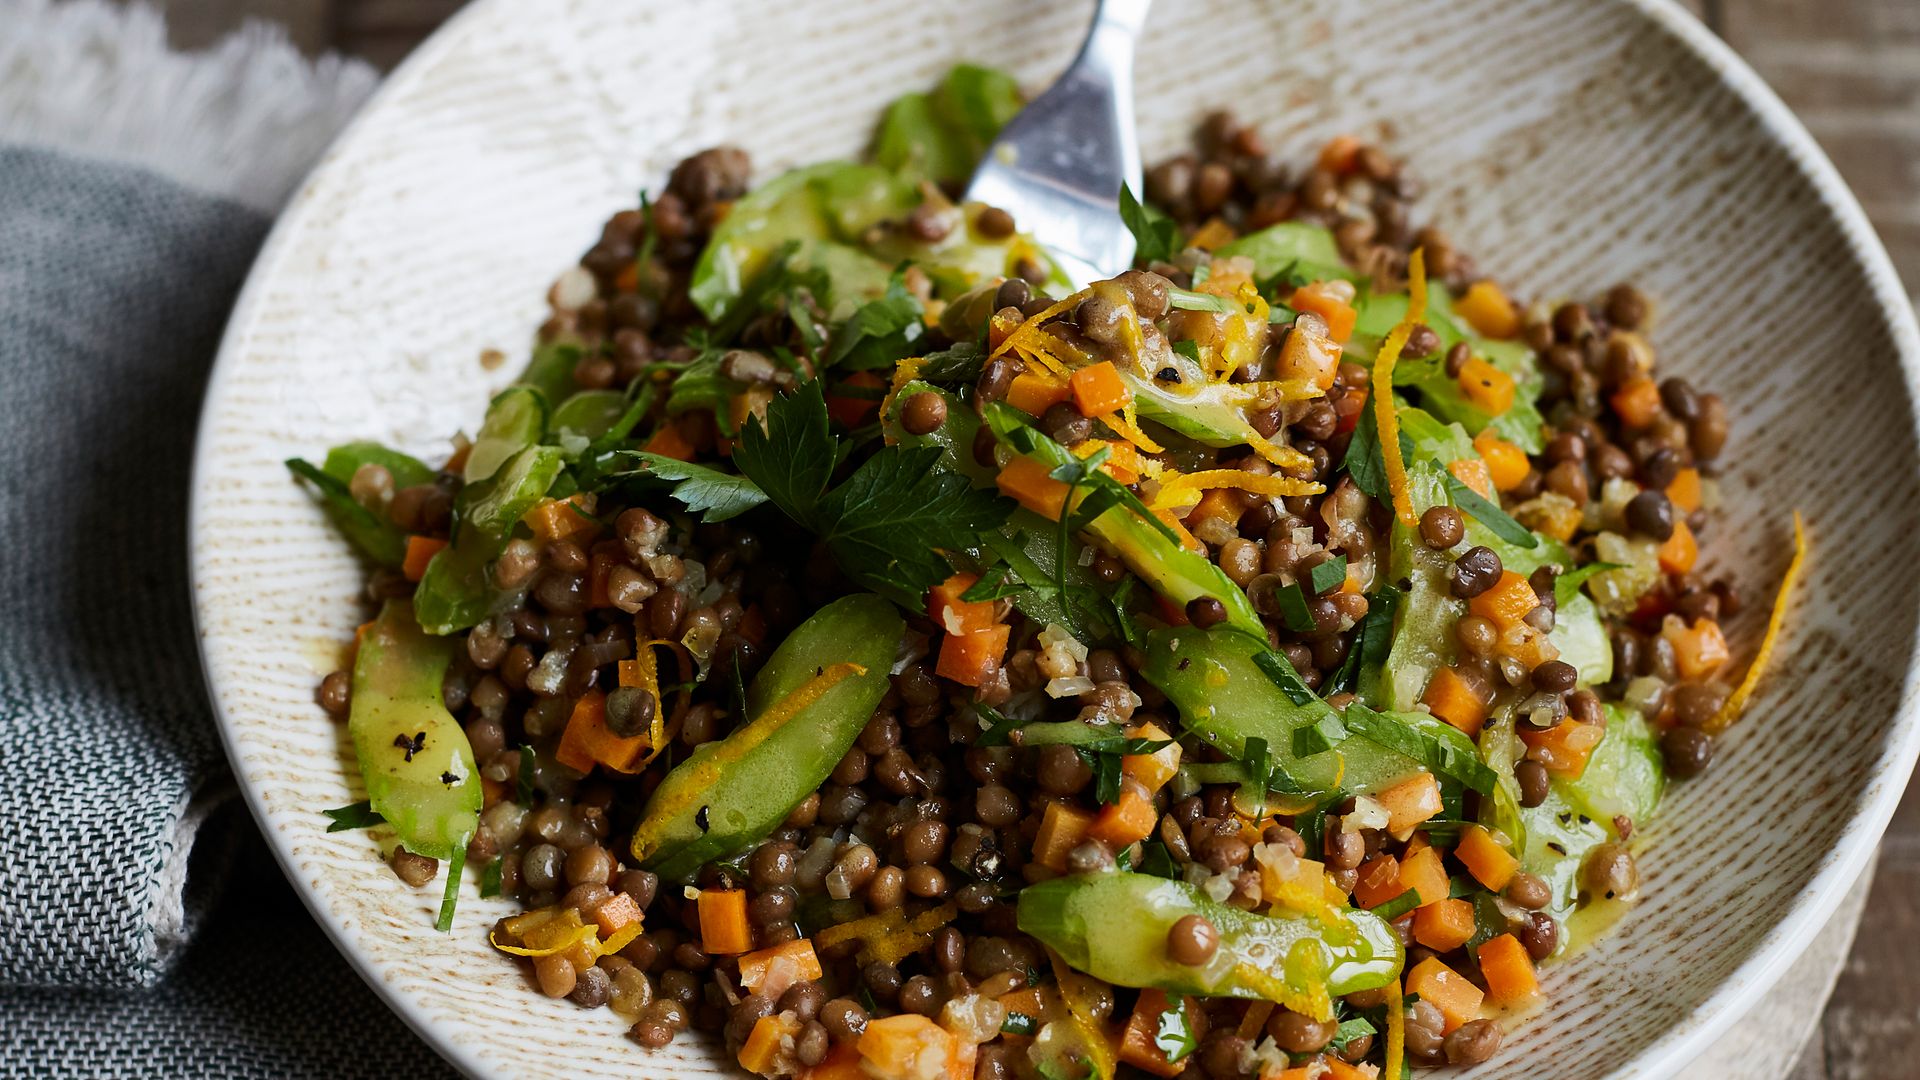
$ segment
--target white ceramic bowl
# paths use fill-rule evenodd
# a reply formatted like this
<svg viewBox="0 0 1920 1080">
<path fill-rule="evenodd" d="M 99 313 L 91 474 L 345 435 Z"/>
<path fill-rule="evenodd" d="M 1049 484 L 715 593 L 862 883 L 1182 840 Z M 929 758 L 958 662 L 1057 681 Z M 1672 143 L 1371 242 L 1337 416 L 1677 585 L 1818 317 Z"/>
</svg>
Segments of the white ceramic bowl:
<svg viewBox="0 0 1920 1080">
<path fill-rule="evenodd" d="M 1421 205 L 1488 267 L 1529 294 L 1587 296 L 1629 277 L 1665 299 L 1655 339 L 1665 365 L 1725 394 L 1736 422 L 1724 485 L 1728 512 L 1704 542 L 1709 565 L 1734 571 L 1754 602 L 1735 627 L 1745 657 L 1788 553 L 1789 510 L 1806 511 L 1814 550 L 1764 691 L 1706 779 L 1677 787 L 1645 848 L 1646 900 L 1611 939 L 1546 976 L 1552 1001 L 1475 1077 L 1675 1076 L 1789 965 L 1869 856 L 1913 765 L 1917 742 L 1911 673 L 1920 573 L 1913 390 L 1920 343 L 1903 291 L 1856 203 L 1799 124 L 1745 66 L 1678 8 L 1645 0 L 1163 1 L 1139 56 L 1140 117 L 1150 159 L 1179 146 L 1202 111 L 1227 102 L 1299 158 L 1337 131 L 1385 138 L 1431 185 Z M 1085 4 L 703 0 L 560 0 L 534 5 L 488 0 L 462 13 L 396 75 L 294 199 L 245 287 L 208 392 L 196 467 L 191 566 L 209 681 L 236 772 L 287 872 L 347 956 L 410 1024 L 458 1066 L 476 1075 L 685 1076 L 730 1071 L 691 1039 L 653 1056 L 623 1038 L 615 1015 L 540 998 L 519 967 L 489 952 L 483 931 L 506 905 L 479 900 L 470 880 L 451 936 L 431 930 L 436 890 L 411 891 L 384 869 L 368 833 L 325 834 L 319 811 L 359 797 L 346 737 L 313 703 L 313 688 L 359 620 L 362 570 L 280 462 L 352 438 L 379 438 L 433 458 L 513 372 L 476 363 L 484 346 L 522 355 L 551 279 L 593 241 L 600 220 L 690 151 L 725 140 L 749 147 L 763 177 L 786 165 L 858 151 L 882 103 L 966 57 L 1001 64 L 1039 86 L 1071 56 L 1087 13 Z"/>
</svg>

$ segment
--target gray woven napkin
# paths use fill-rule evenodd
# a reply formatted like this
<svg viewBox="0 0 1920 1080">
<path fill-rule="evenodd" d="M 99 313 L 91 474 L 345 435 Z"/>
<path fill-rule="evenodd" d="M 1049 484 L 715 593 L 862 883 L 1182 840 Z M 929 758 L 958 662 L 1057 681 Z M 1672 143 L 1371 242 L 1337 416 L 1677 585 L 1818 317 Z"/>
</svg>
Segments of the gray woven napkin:
<svg viewBox="0 0 1920 1080">
<path fill-rule="evenodd" d="M 185 577 L 188 480 L 199 400 L 224 321 L 279 200 L 374 82 L 367 70 L 307 66 L 282 41 L 257 29 L 202 57 L 167 53 L 156 15 L 87 1 L 55 8 L 44 0 L 0 0 L 0 432 L 0 795 L 0 1076 L 419 1076 L 446 1071 L 340 959 L 289 889 L 236 797 L 205 698 Z"/>
</svg>

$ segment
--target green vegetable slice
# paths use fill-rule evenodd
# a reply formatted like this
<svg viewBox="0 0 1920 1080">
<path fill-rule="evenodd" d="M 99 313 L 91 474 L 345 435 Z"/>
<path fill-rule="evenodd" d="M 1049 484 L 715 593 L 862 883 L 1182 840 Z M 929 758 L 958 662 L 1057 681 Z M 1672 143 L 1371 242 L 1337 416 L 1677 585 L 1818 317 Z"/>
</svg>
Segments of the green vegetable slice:
<svg viewBox="0 0 1920 1080">
<path fill-rule="evenodd" d="M 746 692 L 746 709 L 753 720 L 718 742 L 703 744 L 671 771 L 651 797 L 632 838 L 633 857 L 645 867 L 673 880 L 689 880 L 706 863 L 741 852 L 776 829 L 794 807 L 823 783 L 863 729 L 886 690 L 905 624 L 888 603 L 872 595 L 855 595 L 827 604 L 796 629 L 775 651 Z M 754 725 L 830 665 L 855 664 L 865 671 L 845 676 L 773 728 Z"/>
<path fill-rule="evenodd" d="M 447 860 L 462 852 L 476 828 L 483 794 L 472 750 L 461 727 L 442 702 L 442 681 L 456 645 L 423 633 L 403 601 L 388 601 L 360 639 L 354 667 L 349 729 L 368 796 L 368 809 L 392 826 L 401 843 L 412 853 Z"/>
<path fill-rule="evenodd" d="M 1404 954 L 1397 935 L 1386 921 L 1363 911 L 1342 911 L 1327 925 L 1315 918 L 1259 915 L 1210 900 L 1196 885 L 1143 874 L 1116 872 L 1058 878 L 1022 889 L 1017 906 L 1017 927 L 1057 951 L 1073 968 L 1116 985 L 1159 988 L 1170 993 L 1262 999 L 1267 991 L 1244 978 L 1245 967 L 1266 973 L 1303 999 L 1322 994 L 1334 997 L 1383 986 L 1399 972 Z M 1176 963 L 1167 956 L 1168 931 L 1187 914 L 1205 917 L 1219 930 L 1220 942 L 1212 960 L 1198 966 Z"/>
<path fill-rule="evenodd" d="M 540 441 L 547 428 L 547 401 L 539 391 L 527 386 L 512 386 L 496 395 L 468 454 L 463 470 L 464 482 L 472 484 L 489 478 L 514 455 Z"/>
</svg>

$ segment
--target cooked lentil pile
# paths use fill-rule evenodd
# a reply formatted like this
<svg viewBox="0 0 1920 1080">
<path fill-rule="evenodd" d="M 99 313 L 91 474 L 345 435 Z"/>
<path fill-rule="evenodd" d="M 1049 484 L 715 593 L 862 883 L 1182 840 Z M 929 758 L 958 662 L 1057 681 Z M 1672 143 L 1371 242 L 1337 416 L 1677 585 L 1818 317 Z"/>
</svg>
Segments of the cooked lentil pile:
<svg viewBox="0 0 1920 1080">
<path fill-rule="evenodd" d="M 701 1030 L 753 1074 L 823 1080 L 1113 1076 L 1281 1080 L 1370 1077 L 1486 1061 L 1543 990 L 1535 973 L 1641 888 L 1633 844 L 1671 777 L 1700 774 L 1741 703 L 1722 623 L 1742 607 L 1733 584 L 1695 572 L 1730 422 L 1721 398 L 1655 370 L 1648 297 L 1626 284 L 1590 300 L 1518 304 L 1437 228 L 1415 224 L 1413 175 L 1379 148 L 1341 137 L 1295 169 L 1224 112 L 1206 118 L 1193 151 L 1149 170 L 1145 205 L 1122 197 L 1140 246 L 1136 269 L 1074 292 L 1005 211 L 953 201 L 983 142 L 1020 104 L 1004 75 L 965 66 L 888 110 L 869 162 L 813 165 L 751 188 L 747 155 L 721 147 L 685 159 L 658 196 L 612 215 L 597 242 L 553 286 L 531 364 L 441 468 L 365 442 L 293 466 L 376 568 L 353 663 L 320 683 L 320 706 L 351 726 L 369 801 L 329 812 L 337 825 L 390 828 L 395 873 L 422 887 L 449 861 L 444 929 L 465 867 L 520 910 L 490 930 L 545 995 L 616 1013 L 648 1049 Z"/>
</svg>

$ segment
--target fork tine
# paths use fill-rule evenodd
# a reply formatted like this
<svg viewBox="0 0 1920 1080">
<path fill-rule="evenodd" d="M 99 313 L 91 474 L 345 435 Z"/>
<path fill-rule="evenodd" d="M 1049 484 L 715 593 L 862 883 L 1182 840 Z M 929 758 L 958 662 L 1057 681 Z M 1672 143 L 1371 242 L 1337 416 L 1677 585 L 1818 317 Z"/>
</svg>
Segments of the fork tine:
<svg viewBox="0 0 1920 1080">
<path fill-rule="evenodd" d="M 1102 0 L 1079 54 L 1057 81 L 1009 122 L 985 154 L 965 197 L 1005 209 L 1054 256 L 1076 287 L 1123 271 L 1131 262 L 1135 242 L 1117 214 L 1117 196 L 1123 183 L 1140 188 L 1141 164 L 1134 118 L 1132 74 L 1134 46 L 1151 0 Z"/>
</svg>

